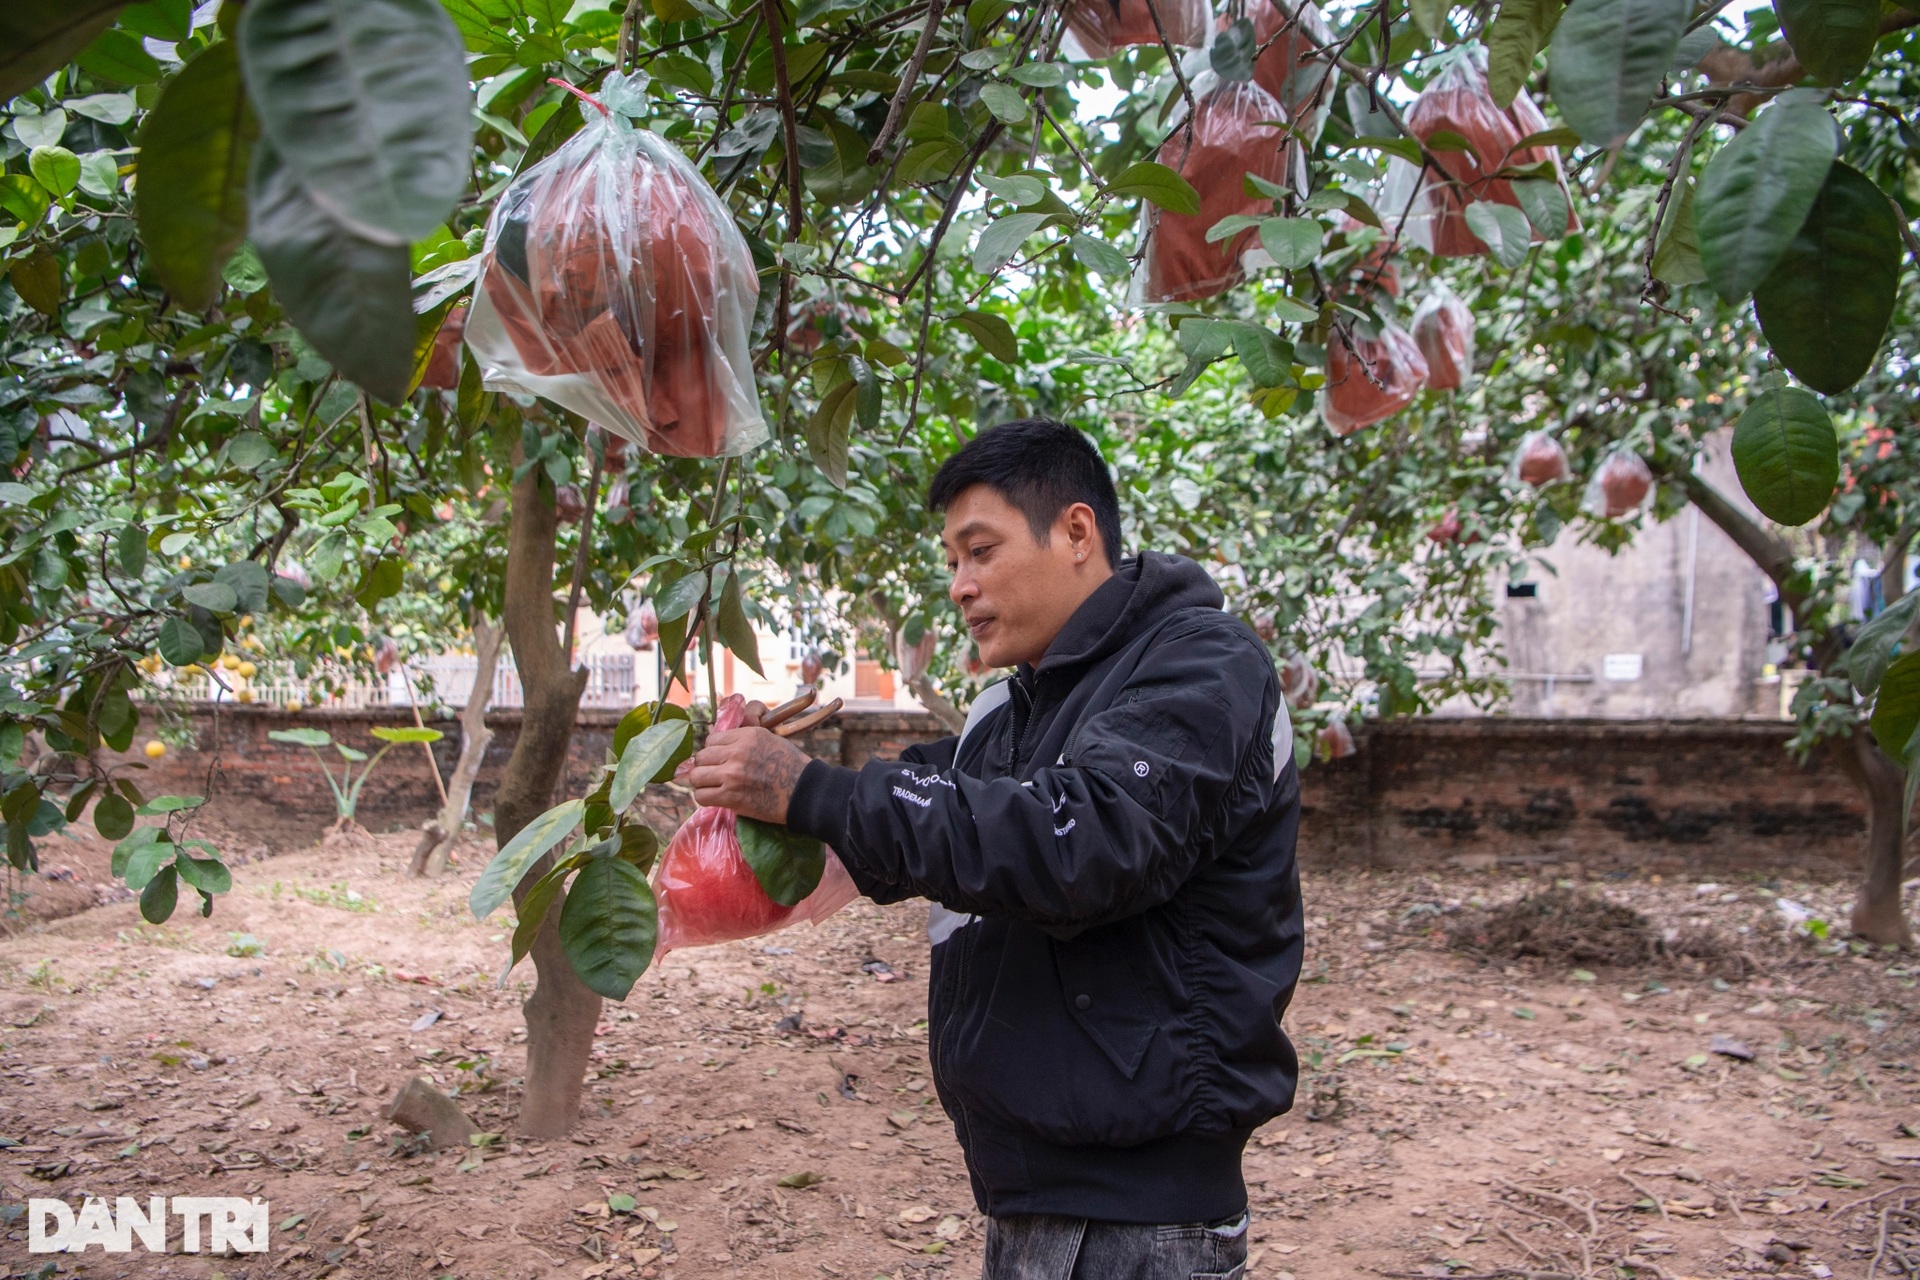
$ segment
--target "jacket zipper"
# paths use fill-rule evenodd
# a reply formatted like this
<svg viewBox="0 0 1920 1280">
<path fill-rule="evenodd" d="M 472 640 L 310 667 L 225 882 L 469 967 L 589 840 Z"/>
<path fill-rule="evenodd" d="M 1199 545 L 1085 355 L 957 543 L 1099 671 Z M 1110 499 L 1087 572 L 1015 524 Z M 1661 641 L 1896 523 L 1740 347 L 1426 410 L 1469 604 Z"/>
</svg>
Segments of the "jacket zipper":
<svg viewBox="0 0 1920 1280">
<path fill-rule="evenodd" d="M 1024 704 L 1018 730 L 1015 736 L 1008 769 L 1009 774 L 1017 778 L 1019 771 L 1020 753 L 1032 724 L 1037 706 L 1037 699 L 1016 676 L 1013 682 L 1014 688 L 1020 695 Z M 1034 681 L 1037 689 L 1039 675 L 1036 671 Z"/>
</svg>

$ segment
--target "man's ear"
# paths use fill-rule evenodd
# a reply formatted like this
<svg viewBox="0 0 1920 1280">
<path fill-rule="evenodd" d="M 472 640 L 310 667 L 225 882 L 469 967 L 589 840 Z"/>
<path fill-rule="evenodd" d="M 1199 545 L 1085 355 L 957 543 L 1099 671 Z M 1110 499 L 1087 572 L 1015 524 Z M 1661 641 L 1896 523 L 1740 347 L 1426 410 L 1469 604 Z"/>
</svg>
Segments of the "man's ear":
<svg viewBox="0 0 1920 1280">
<path fill-rule="evenodd" d="M 1064 511 L 1059 523 L 1073 550 L 1076 563 L 1093 563 L 1104 557 L 1105 553 L 1095 514 L 1087 503 L 1073 503 Z"/>
</svg>

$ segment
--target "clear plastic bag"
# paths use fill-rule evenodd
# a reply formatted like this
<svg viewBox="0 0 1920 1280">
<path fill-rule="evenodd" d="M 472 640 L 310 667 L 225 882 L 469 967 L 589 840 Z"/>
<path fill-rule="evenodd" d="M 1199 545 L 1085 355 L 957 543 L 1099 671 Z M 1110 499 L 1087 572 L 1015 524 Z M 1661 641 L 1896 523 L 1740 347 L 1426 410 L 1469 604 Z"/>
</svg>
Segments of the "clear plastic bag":
<svg viewBox="0 0 1920 1280">
<path fill-rule="evenodd" d="M 1440 67 L 1405 115 L 1407 127 L 1425 143 L 1444 130 L 1464 137 L 1472 149 L 1430 148 L 1444 175 L 1435 175 L 1397 157 L 1390 160 L 1382 192 L 1381 215 L 1390 230 L 1404 218 L 1406 237 L 1439 257 L 1485 255 L 1487 247 L 1467 224 L 1466 208 L 1474 202 L 1492 202 L 1522 209 L 1511 176 L 1493 176 L 1503 171 L 1547 164 L 1564 197 L 1568 194 L 1558 150 L 1551 145 L 1518 147 L 1517 143 L 1548 128 L 1545 118 L 1523 89 L 1506 110 L 1495 105 L 1487 86 L 1485 49 L 1471 44 L 1442 56 Z M 1581 228 L 1569 198 L 1566 232 Z M 1537 242 L 1546 238 L 1536 228 L 1530 237 Z"/>
<path fill-rule="evenodd" d="M 617 74 L 608 76 L 601 104 L 582 103 L 588 124 L 553 154 L 518 177 L 502 196 L 488 226 L 482 272 L 465 336 L 490 388 L 543 395 L 658 454 L 704 457 L 745 453 L 766 440 L 747 340 L 758 296 L 758 273 L 730 212 L 679 149 L 650 131 L 632 127 L 618 108 L 635 95 L 636 87 Z"/>
<path fill-rule="evenodd" d="M 1583 509 L 1590 514 L 1607 519 L 1616 519 L 1637 511 L 1644 505 L 1652 489 L 1654 478 L 1646 462 L 1635 453 L 1615 452 L 1608 455 L 1591 478 L 1583 498 Z"/>
<path fill-rule="evenodd" d="M 1298 709 L 1311 706 L 1316 699 L 1319 685 L 1319 677 L 1306 655 L 1297 652 L 1288 658 L 1281 668 L 1279 677 L 1283 698 L 1289 706 Z"/>
<path fill-rule="evenodd" d="M 1350 337 L 1336 329 L 1328 339 L 1327 381 L 1320 393 L 1321 415 L 1337 434 L 1347 435 L 1388 418 L 1410 404 L 1428 380 L 1428 368 L 1418 346 L 1408 332 L 1391 321 L 1383 321 L 1378 338 Z"/>
<path fill-rule="evenodd" d="M 1537 488 L 1565 481 L 1570 478 L 1571 472 L 1567 456 L 1561 444 L 1544 430 L 1537 430 L 1527 434 L 1522 440 L 1514 458 L 1512 475 L 1514 479 Z"/>
<path fill-rule="evenodd" d="M 1336 719 L 1324 726 L 1317 735 L 1318 750 L 1326 759 L 1333 760 L 1355 755 L 1357 749 L 1352 733 L 1343 720 Z"/>
<path fill-rule="evenodd" d="M 1429 293 L 1416 310 L 1410 330 L 1428 365 L 1427 386 L 1434 389 L 1458 389 L 1471 377 L 1474 348 L 1474 323 L 1472 313 L 1444 281 L 1436 279 Z"/>
<path fill-rule="evenodd" d="M 792 907 L 782 907 L 767 896 L 742 854 L 736 830 L 736 814 L 724 808 L 700 807 L 676 830 L 656 868 L 653 885 L 659 909 L 658 957 L 672 950 L 758 936 L 802 922 L 816 922 L 833 915 L 859 894 L 833 850 L 827 848 L 823 876 L 813 893 Z M 713 729 L 720 732 L 740 727 L 745 717 L 745 698 L 737 693 L 722 700 Z"/>
<path fill-rule="evenodd" d="M 1162 28 L 1169 46 L 1202 48 L 1207 42 L 1211 13 L 1209 0 L 1073 0 L 1067 11 L 1068 29 L 1085 60 L 1105 60 L 1118 48 L 1129 46 L 1160 46 Z"/>
<path fill-rule="evenodd" d="M 1308 142 L 1317 141 L 1330 114 L 1333 96 L 1338 84 L 1338 72 L 1330 61 L 1312 55 L 1332 44 L 1335 37 L 1318 8 L 1308 1 L 1296 6 L 1298 21 L 1289 27 L 1281 9 L 1269 0 L 1249 0 L 1245 12 L 1254 25 L 1256 47 L 1266 46 L 1254 65 L 1254 80 L 1285 108 L 1288 119 Z M 1223 14 L 1218 25 L 1224 30 L 1230 19 Z"/>
<path fill-rule="evenodd" d="M 1201 204 L 1197 215 L 1174 214 L 1143 201 L 1146 249 L 1134 290 L 1134 301 L 1149 303 L 1192 300 L 1219 295 L 1246 278 L 1241 256 L 1258 245 L 1257 228 L 1249 227 L 1224 240 L 1208 243 L 1207 231 L 1227 216 L 1257 214 L 1272 206 L 1268 197 L 1248 194 L 1243 176 L 1249 172 L 1278 184 L 1285 180 L 1287 162 L 1286 133 L 1264 122 L 1285 120 L 1284 107 L 1252 81 L 1221 83 L 1208 72 L 1196 82 L 1197 106 L 1189 146 L 1184 117 L 1178 119 L 1157 153 L 1156 160 L 1180 173 L 1199 193 Z"/>
</svg>

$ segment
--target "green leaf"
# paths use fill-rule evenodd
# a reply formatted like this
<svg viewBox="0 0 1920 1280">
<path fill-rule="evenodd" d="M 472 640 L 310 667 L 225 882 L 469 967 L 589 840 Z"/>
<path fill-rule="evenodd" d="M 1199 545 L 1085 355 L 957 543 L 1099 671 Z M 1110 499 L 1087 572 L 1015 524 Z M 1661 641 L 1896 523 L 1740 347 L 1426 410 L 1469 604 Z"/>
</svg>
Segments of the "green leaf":
<svg viewBox="0 0 1920 1280">
<path fill-rule="evenodd" d="M 189 310 L 203 311 L 217 300 L 224 266 L 246 237 L 248 164 L 259 130 L 242 82 L 234 42 L 222 41 L 209 46 L 163 87 L 159 101 L 142 124 L 135 206 L 141 239 L 163 284 Z"/>
<path fill-rule="evenodd" d="M 955 321 L 971 335 L 979 346 L 996 359 L 1008 364 L 1017 362 L 1019 353 L 1017 338 L 1012 326 L 1004 317 L 990 312 L 969 310 L 955 317 Z"/>
<path fill-rule="evenodd" d="M 1910 592 L 1899 601 L 1885 609 L 1862 626 L 1845 656 L 1848 676 L 1855 689 L 1867 696 L 1876 692 L 1887 669 L 1920 608 L 1920 592 Z"/>
<path fill-rule="evenodd" d="M 57 313 L 64 293 L 64 281 L 59 258 L 51 252 L 40 250 L 23 257 L 15 259 L 8 268 L 8 277 L 20 299 L 49 318 Z"/>
<path fill-rule="evenodd" d="M 205 652 L 199 631 L 187 619 L 171 616 L 162 623 L 157 636 L 157 647 L 162 658 L 174 667 L 182 666 L 199 661 Z"/>
<path fill-rule="evenodd" d="M 252 208 L 252 238 L 284 308 L 315 349 L 346 376 L 389 404 L 404 400 L 411 379 L 414 330 L 409 252 L 405 242 L 383 244 L 355 235 L 328 215 L 262 138 L 255 147 L 249 189 Z"/>
<path fill-rule="evenodd" d="M 1800 380 L 1825 395 L 1845 392 L 1873 366 L 1894 307 L 1903 252 L 1899 218 L 1887 197 L 1867 177 L 1844 163 L 1835 162 L 1809 215 L 1768 277 L 1754 291 L 1755 314 L 1775 356 Z"/>
<path fill-rule="evenodd" d="M 173 866 L 169 865 L 162 869 L 147 882 L 139 897 L 139 909 L 143 919 L 152 924 L 160 924 L 169 919 L 176 907 L 178 890 L 178 877 Z"/>
<path fill-rule="evenodd" d="M 653 724 L 654 704 L 644 703 L 626 714 L 616 726 L 612 745 L 616 760 L 624 752 L 627 744 Z M 665 706 L 662 717 L 663 722 L 670 720 L 686 723 L 689 719 L 686 709 L 670 703 Z M 692 752 L 693 744 L 689 737 L 676 752 L 672 765 L 676 765 Z M 650 781 L 665 781 L 664 777 L 657 774 Z"/>
<path fill-rule="evenodd" d="M 1477 201 L 1468 205 L 1465 211 L 1465 219 L 1470 230 L 1487 244 L 1489 251 L 1496 261 L 1511 269 L 1524 262 L 1531 247 L 1532 228 L 1521 209 L 1488 201 Z"/>
<path fill-rule="evenodd" d="M 269 574 L 263 565 L 249 559 L 230 563 L 215 571 L 214 580 L 231 588 L 237 596 L 237 612 L 255 614 L 264 612 L 268 607 L 271 584 Z"/>
<path fill-rule="evenodd" d="M 134 4 L 120 15 L 120 25 L 136 34 L 166 42 L 185 41 L 192 33 L 192 24 L 195 5 L 192 0 L 149 0 L 149 2 Z"/>
<path fill-rule="evenodd" d="M 655 601 L 657 617 L 662 623 L 684 617 L 704 595 L 707 588 L 707 574 L 701 570 L 693 570 L 674 579 L 658 592 Z"/>
<path fill-rule="evenodd" d="M 154 798 L 139 807 L 138 812 L 143 816 L 156 816 L 194 808 L 204 803 L 204 798 L 197 796 L 163 795 Z"/>
<path fill-rule="evenodd" d="M 790 907 L 799 903 L 816 889 L 824 872 L 824 845 L 818 840 L 794 832 L 784 826 L 740 816 L 736 820 L 737 832 L 743 856 L 763 891 L 778 905 Z"/>
<path fill-rule="evenodd" d="M 579 823 L 584 811 L 584 801 L 576 799 L 565 802 L 548 810 L 531 821 L 504 846 L 488 864 L 470 894 L 470 909 L 476 919 L 484 919 L 510 897 L 533 863 L 565 838 Z"/>
<path fill-rule="evenodd" d="M 1409 9 L 1416 25 L 1429 39 L 1440 40 L 1450 6 L 1450 0 L 1412 0 Z"/>
<path fill-rule="evenodd" d="M 745 612 L 740 576 L 737 571 L 728 574 L 715 617 L 720 639 L 727 649 L 744 662 L 756 675 L 765 676 L 759 657 L 756 633 Z"/>
<path fill-rule="evenodd" d="M 1212 69 L 1222 82 L 1245 82 L 1254 79 L 1254 56 L 1258 43 L 1252 21 L 1244 16 L 1230 22 L 1216 34 L 1209 51 L 1209 61 Z"/>
<path fill-rule="evenodd" d="M 845 488 L 848 473 L 850 428 L 857 385 L 850 380 L 831 388 L 821 400 L 807 427 L 806 436 L 810 459 L 836 488 Z"/>
<path fill-rule="evenodd" d="M 1316 219 L 1275 217 L 1260 222 L 1260 242 L 1279 268 L 1291 270 L 1307 267 L 1315 260 L 1321 249 L 1324 233 L 1321 225 Z"/>
<path fill-rule="evenodd" d="M 1652 265 L 1654 277 L 1676 287 L 1706 282 L 1707 276 L 1699 255 L 1695 221 L 1695 186 L 1691 179 L 1682 179 L 1675 197 L 1670 197 L 1670 206 L 1663 224 Z"/>
<path fill-rule="evenodd" d="M 174 865 L 180 877 L 192 887 L 205 894 L 221 894 L 231 891 L 232 879 L 230 871 L 218 860 L 192 858 L 183 852 L 176 859 Z"/>
<path fill-rule="evenodd" d="M 1051 215 L 1043 212 L 1019 212 L 1005 215 L 988 224 L 981 232 L 972 255 L 973 270 L 984 274 L 995 274 L 1019 250 L 1020 246 L 1046 222 Z"/>
<path fill-rule="evenodd" d="M 1549 55 L 1549 81 L 1555 101 L 1568 124 L 1589 144 L 1610 147 L 1624 140 L 1638 126 L 1667 71 L 1694 8 L 1692 0 L 1575 0 L 1558 23 Z"/>
<path fill-rule="evenodd" d="M 1124 278 L 1131 274 L 1131 265 L 1126 255 L 1116 248 L 1102 241 L 1083 234 L 1075 234 L 1070 241 L 1073 255 L 1086 268 L 1108 278 Z"/>
<path fill-rule="evenodd" d="M 507 969 L 508 973 L 528 953 L 567 876 L 576 868 L 576 859 L 567 859 L 552 868 L 532 886 L 516 908 L 516 925 L 511 941 L 511 956 Z"/>
<path fill-rule="evenodd" d="M 470 181 L 472 110 L 462 38 L 437 0 L 251 0 L 243 10 L 238 35 L 241 63 L 265 137 L 321 209 L 363 237 L 402 246 L 424 237 L 445 221 Z"/>
<path fill-rule="evenodd" d="M 1786 39 L 1804 67 L 1821 83 L 1838 86 L 1852 80 L 1866 68 L 1880 35 L 1881 6 L 1878 0 L 1774 0 L 1773 6 Z"/>
<path fill-rule="evenodd" d="M 979 99 L 997 119 L 1006 124 L 1019 124 L 1026 120 L 1031 113 L 1025 96 L 1017 86 L 996 81 L 984 85 L 979 92 Z"/>
<path fill-rule="evenodd" d="M 1920 727 L 1920 651 L 1903 655 L 1888 666 L 1880 683 L 1870 723 L 1872 732 L 1882 751 L 1904 764 L 1908 763 L 1908 749 Z"/>
<path fill-rule="evenodd" d="M 632 739 L 619 754 L 612 781 L 609 806 L 616 814 L 625 811 L 647 784 L 663 780 L 684 756 L 678 756 L 682 746 L 691 744 L 690 725 L 684 721 L 665 721 L 649 727 Z"/>
<path fill-rule="evenodd" d="M 219 582 L 207 582 L 187 585 L 180 594 L 189 603 L 205 609 L 214 614 L 230 614 L 236 611 L 239 597 L 232 587 Z"/>
<path fill-rule="evenodd" d="M 1527 221 L 1535 232 L 1547 240 L 1559 239 L 1567 233 L 1570 210 L 1567 194 L 1558 181 L 1553 179 L 1519 179 L 1512 183 L 1513 192 Z"/>
<path fill-rule="evenodd" d="M 1174 213 L 1196 215 L 1201 207 L 1196 189 L 1171 168 L 1153 161 L 1141 161 L 1132 165 L 1104 190 L 1107 195 L 1140 196 L 1156 206 Z"/>
<path fill-rule="evenodd" d="M 80 158 L 63 146 L 36 146 L 30 151 L 28 159 L 30 171 L 41 186 L 57 197 L 68 195 L 78 186 L 81 170 Z"/>
<path fill-rule="evenodd" d="M 1023 174 L 1004 177 L 982 175 L 977 179 L 984 188 L 1016 207 L 1037 204 L 1045 198 L 1048 192 L 1048 185 L 1038 177 Z"/>
<path fill-rule="evenodd" d="M 1487 74 L 1489 92 L 1498 106 L 1504 110 L 1509 107 L 1531 74 L 1536 56 L 1547 45 L 1560 18 L 1563 7 L 1562 0 L 1502 0 L 1498 13 L 1488 29 L 1486 40 L 1488 65 Z M 1445 0 L 1429 0 L 1444 7 Z M 1415 17 L 1419 21 L 1419 9 L 1416 4 Z"/>
<path fill-rule="evenodd" d="M 131 834 L 134 824 L 134 807 L 124 796 L 111 792 L 101 797 L 94 807 L 92 820 L 97 831 L 105 839 L 118 841 Z"/>
<path fill-rule="evenodd" d="M 1022 64 L 1011 69 L 1008 73 L 1009 77 L 1026 85 L 1043 88 L 1053 88 L 1063 86 L 1067 80 L 1067 70 L 1062 64 L 1042 62 Z"/>
<path fill-rule="evenodd" d="M 1821 191 L 1839 146 L 1839 132 L 1827 109 L 1816 101 L 1786 100 L 1771 105 L 1715 155 L 1700 179 L 1694 218 L 1702 265 L 1723 300 L 1732 303 L 1745 297 L 1765 279 L 1805 221 Z"/>
<path fill-rule="evenodd" d="M 389 743 L 402 744 L 432 743 L 442 740 L 445 736 L 441 730 L 424 727 L 413 727 L 377 726 L 369 729 L 370 735 L 375 739 Z"/>
<path fill-rule="evenodd" d="M 586 864 L 569 888 L 558 925 L 560 939 L 577 975 L 587 987 L 607 999 L 624 1000 L 653 959 L 658 933 L 658 908 L 646 878 L 634 865 L 618 858 L 598 858 Z"/>
<path fill-rule="evenodd" d="M 128 524 L 120 530 L 115 539 L 116 559 L 122 576 L 138 579 L 144 571 L 148 554 L 148 531 L 139 524 Z"/>
<path fill-rule="evenodd" d="M 0 101 L 10 100 L 38 84 L 69 61 L 111 23 L 126 0 L 9 0 L 0 6 Z"/>
<path fill-rule="evenodd" d="M 1733 460 L 1744 491 L 1765 516 L 1781 525 L 1798 526 L 1816 518 L 1829 504 L 1840 470 L 1836 430 L 1819 399 L 1806 391 L 1790 387 L 1766 391 L 1753 400 L 1737 421 L 1732 442 Z"/>
<path fill-rule="evenodd" d="M 332 744 L 331 736 L 326 731 L 307 727 L 300 727 L 291 729 L 269 731 L 268 736 L 270 740 L 306 746 L 315 749 Z"/>
<path fill-rule="evenodd" d="M 162 76 L 160 65 L 135 36 L 125 30 L 109 29 L 102 32 L 76 59 L 81 68 L 96 77 L 123 84 L 142 85 L 157 82 Z"/>
</svg>

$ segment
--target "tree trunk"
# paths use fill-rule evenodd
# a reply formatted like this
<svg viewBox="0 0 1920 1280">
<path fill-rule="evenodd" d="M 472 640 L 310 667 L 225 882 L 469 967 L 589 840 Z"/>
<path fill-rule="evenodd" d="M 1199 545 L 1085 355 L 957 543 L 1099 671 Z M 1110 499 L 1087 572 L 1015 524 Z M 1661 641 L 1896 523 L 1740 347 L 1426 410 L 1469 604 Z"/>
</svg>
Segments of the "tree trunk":
<svg viewBox="0 0 1920 1280">
<path fill-rule="evenodd" d="M 916 698 L 949 732 L 957 734 L 965 727 L 966 713 L 961 711 L 949 700 L 939 693 L 928 676 L 923 673 L 906 683 Z"/>
<path fill-rule="evenodd" d="M 1905 856 L 1904 776 L 1899 766 L 1881 751 L 1862 722 L 1847 737 L 1827 739 L 1835 762 L 1854 784 L 1867 805 L 1868 823 L 1865 873 L 1850 921 L 1852 931 L 1872 942 L 1910 947 L 1914 940 L 1901 903 Z M 1769 576 L 1786 606 L 1797 613 L 1806 597 L 1789 586 L 1795 567 L 1790 544 L 1747 514 L 1691 469 L 1673 472 L 1685 487 L 1692 502 Z M 1838 633 L 1830 633 L 1815 650 L 1815 665 L 1823 667 L 1844 652 Z"/>
<path fill-rule="evenodd" d="M 445 806 L 436 820 L 437 839 L 423 845 L 413 869 L 414 875 L 437 876 L 445 871 L 449 855 L 464 826 L 470 805 L 472 787 L 493 734 L 485 722 L 505 633 L 505 628 L 476 611 L 472 626 L 477 660 L 474 682 L 461 716 L 462 748 L 450 780 Z"/>
<path fill-rule="evenodd" d="M 557 518 L 551 493 L 543 490 L 537 467 L 514 485 L 503 616 L 525 697 L 520 733 L 494 803 L 496 844 L 501 847 L 547 808 L 563 771 L 587 672 L 574 672 L 560 643 L 553 597 Z M 558 939 L 557 925 L 565 895 L 554 900 L 530 951 L 537 975 L 535 990 L 522 1005 L 528 1033 L 528 1055 L 519 1131 L 531 1138 L 564 1136 L 577 1119 L 601 998 L 580 982 Z M 552 864 L 549 856 L 535 862 L 514 894 L 516 905 Z"/>
<path fill-rule="evenodd" d="M 1868 800 L 1866 877 L 1851 914 L 1850 927 L 1854 933 L 1873 943 L 1912 947 L 1915 941 L 1902 906 L 1902 885 L 1905 863 L 1904 773 L 1897 764 L 1883 753 L 1864 727 L 1857 727 L 1850 737 L 1827 739 L 1833 758 Z"/>
</svg>

